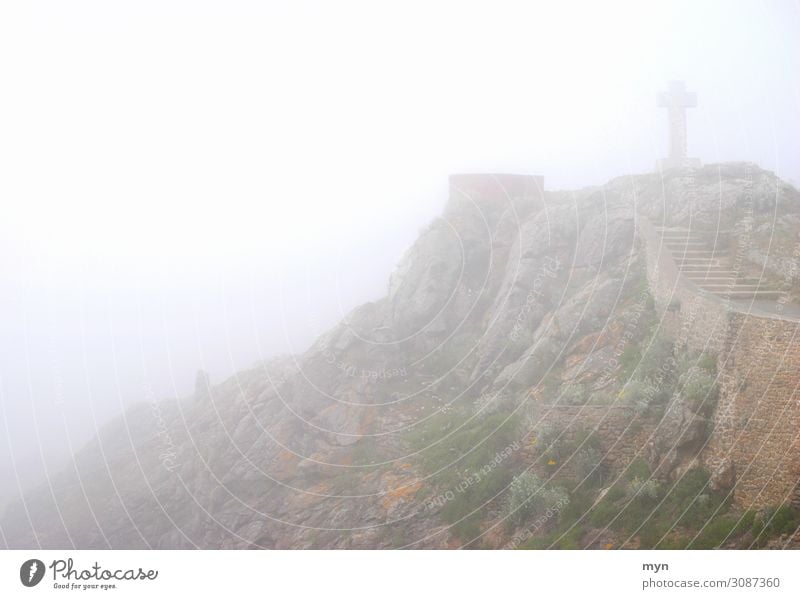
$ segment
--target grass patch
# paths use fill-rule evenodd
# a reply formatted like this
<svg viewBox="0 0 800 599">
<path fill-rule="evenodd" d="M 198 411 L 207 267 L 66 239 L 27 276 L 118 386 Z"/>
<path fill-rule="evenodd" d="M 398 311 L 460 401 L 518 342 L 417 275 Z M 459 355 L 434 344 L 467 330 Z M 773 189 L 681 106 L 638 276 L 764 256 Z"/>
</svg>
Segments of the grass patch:
<svg viewBox="0 0 800 599">
<path fill-rule="evenodd" d="M 751 528 L 751 533 L 753 537 L 755 546 L 762 546 L 770 539 L 795 532 L 800 526 L 800 509 L 785 504 L 775 508 L 766 509 L 760 516 L 754 518 Z"/>
<path fill-rule="evenodd" d="M 421 451 L 420 461 L 424 471 L 429 474 L 437 472 L 434 481 L 441 507 L 441 517 L 452 526 L 451 531 L 461 539 L 475 538 L 480 533 L 480 523 L 494 497 L 511 483 L 513 470 L 508 462 L 514 459 L 514 452 L 521 447 L 518 432 L 518 419 L 500 412 L 485 416 L 479 415 L 469 420 L 471 413 L 465 412 L 437 415 L 409 434 L 408 439 L 412 447 Z"/>
</svg>

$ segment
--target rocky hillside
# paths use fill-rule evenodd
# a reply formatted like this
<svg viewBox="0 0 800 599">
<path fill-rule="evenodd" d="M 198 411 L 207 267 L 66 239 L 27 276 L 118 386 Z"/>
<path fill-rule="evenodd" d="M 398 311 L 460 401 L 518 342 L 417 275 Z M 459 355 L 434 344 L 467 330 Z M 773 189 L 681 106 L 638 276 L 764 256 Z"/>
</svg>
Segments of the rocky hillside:
<svg viewBox="0 0 800 599">
<path fill-rule="evenodd" d="M 7 547 L 82 548 L 235 548 L 678 547 L 751 546 L 790 541 L 799 522 L 792 506 L 738 506 L 730 473 L 706 469 L 702 450 L 715 425 L 717 384 L 715 356 L 681 349 L 650 296 L 637 224 L 642 214 L 655 223 L 725 231 L 739 240 L 744 231 L 753 232 L 745 258 L 749 267 L 795 286 L 800 194 L 771 174 L 748 164 L 711 165 L 689 174 L 625 176 L 598 188 L 507 197 L 500 180 L 491 177 L 478 194 L 453 186 L 445 212 L 425 229 L 391 275 L 386 298 L 358 307 L 302 355 L 276 358 L 188 398 L 141 404 L 107 425 L 96 440 L 76 454 L 73 466 L 7 509 L 1 522 Z"/>
</svg>

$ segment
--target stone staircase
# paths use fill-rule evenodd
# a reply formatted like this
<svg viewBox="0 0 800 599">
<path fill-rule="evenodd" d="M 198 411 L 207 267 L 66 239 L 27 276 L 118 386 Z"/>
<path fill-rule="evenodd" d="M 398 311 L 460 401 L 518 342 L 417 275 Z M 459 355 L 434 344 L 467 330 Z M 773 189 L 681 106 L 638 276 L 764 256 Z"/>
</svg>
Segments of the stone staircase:
<svg viewBox="0 0 800 599">
<path fill-rule="evenodd" d="M 742 301 L 775 300 L 781 296 L 779 291 L 762 280 L 744 276 L 734 268 L 732 259 L 720 240 L 708 240 L 702 233 L 683 228 L 662 228 L 656 229 L 661 238 L 663 244 L 670 252 L 682 276 L 702 289 L 727 300 Z"/>
</svg>

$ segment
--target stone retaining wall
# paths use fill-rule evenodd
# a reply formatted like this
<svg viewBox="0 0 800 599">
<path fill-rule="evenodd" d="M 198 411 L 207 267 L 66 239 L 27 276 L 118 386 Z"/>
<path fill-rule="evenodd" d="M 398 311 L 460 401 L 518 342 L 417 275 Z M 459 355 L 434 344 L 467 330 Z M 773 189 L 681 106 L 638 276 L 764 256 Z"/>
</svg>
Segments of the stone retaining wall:
<svg viewBox="0 0 800 599">
<path fill-rule="evenodd" d="M 582 406 L 541 406 L 541 411 L 536 418 L 538 426 L 551 427 L 560 433 L 559 441 L 571 445 L 585 438 L 586 433 L 596 433 L 604 457 L 604 461 L 616 475 L 637 457 L 644 457 L 644 447 L 653 432 L 654 424 L 640 419 L 634 409 L 626 406 L 604 405 L 586 405 Z M 564 469 L 561 474 L 570 475 L 575 460 L 565 455 L 565 463 L 558 466 Z"/>
<path fill-rule="evenodd" d="M 766 318 L 732 312 L 725 350 L 718 358 L 720 398 L 715 419 L 715 427 L 703 457 L 711 470 L 720 468 L 728 461 L 733 464 L 736 480 L 734 500 L 745 508 L 756 508 L 788 502 L 800 504 L 800 391 L 800 325 L 792 321 Z"/>
<path fill-rule="evenodd" d="M 745 508 L 757 508 L 789 502 L 800 504 L 800 335 L 800 323 L 774 315 L 751 314 L 731 309 L 720 299 L 698 288 L 681 276 L 668 250 L 663 245 L 651 224 L 643 217 L 639 223 L 639 236 L 646 249 L 648 282 L 666 334 L 675 339 L 677 351 L 710 352 L 717 356 L 719 398 L 712 431 L 702 457 L 709 470 L 716 472 L 732 465 L 735 475 L 734 502 Z"/>
</svg>

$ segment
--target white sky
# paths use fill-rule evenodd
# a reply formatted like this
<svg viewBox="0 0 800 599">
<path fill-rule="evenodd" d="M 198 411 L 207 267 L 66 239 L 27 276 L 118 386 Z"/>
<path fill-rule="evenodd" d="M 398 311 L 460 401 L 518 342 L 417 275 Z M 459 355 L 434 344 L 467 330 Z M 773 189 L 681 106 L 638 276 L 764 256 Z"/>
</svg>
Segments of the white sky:
<svg viewBox="0 0 800 599">
<path fill-rule="evenodd" d="M 31 422 L 61 431 L 64 412 L 105 419 L 125 402 L 141 398 L 142 380 L 160 396 L 188 392 L 197 367 L 206 366 L 216 381 L 266 355 L 298 350 L 357 303 L 382 295 L 390 268 L 421 227 L 442 209 L 449 172 L 492 170 L 543 174 L 549 189 L 601 183 L 616 175 L 649 170 L 666 149 L 666 116 L 654 100 L 669 79 L 683 79 L 699 96 L 699 107 L 690 111 L 689 152 L 707 162 L 745 158 L 800 182 L 800 26 L 798 1 L 744 2 L 322 2 L 5 0 L 0 7 L 0 324 L 0 398 L 12 427 L 29 439 Z M 81 438 L 79 422 L 66 429 Z"/>
</svg>

